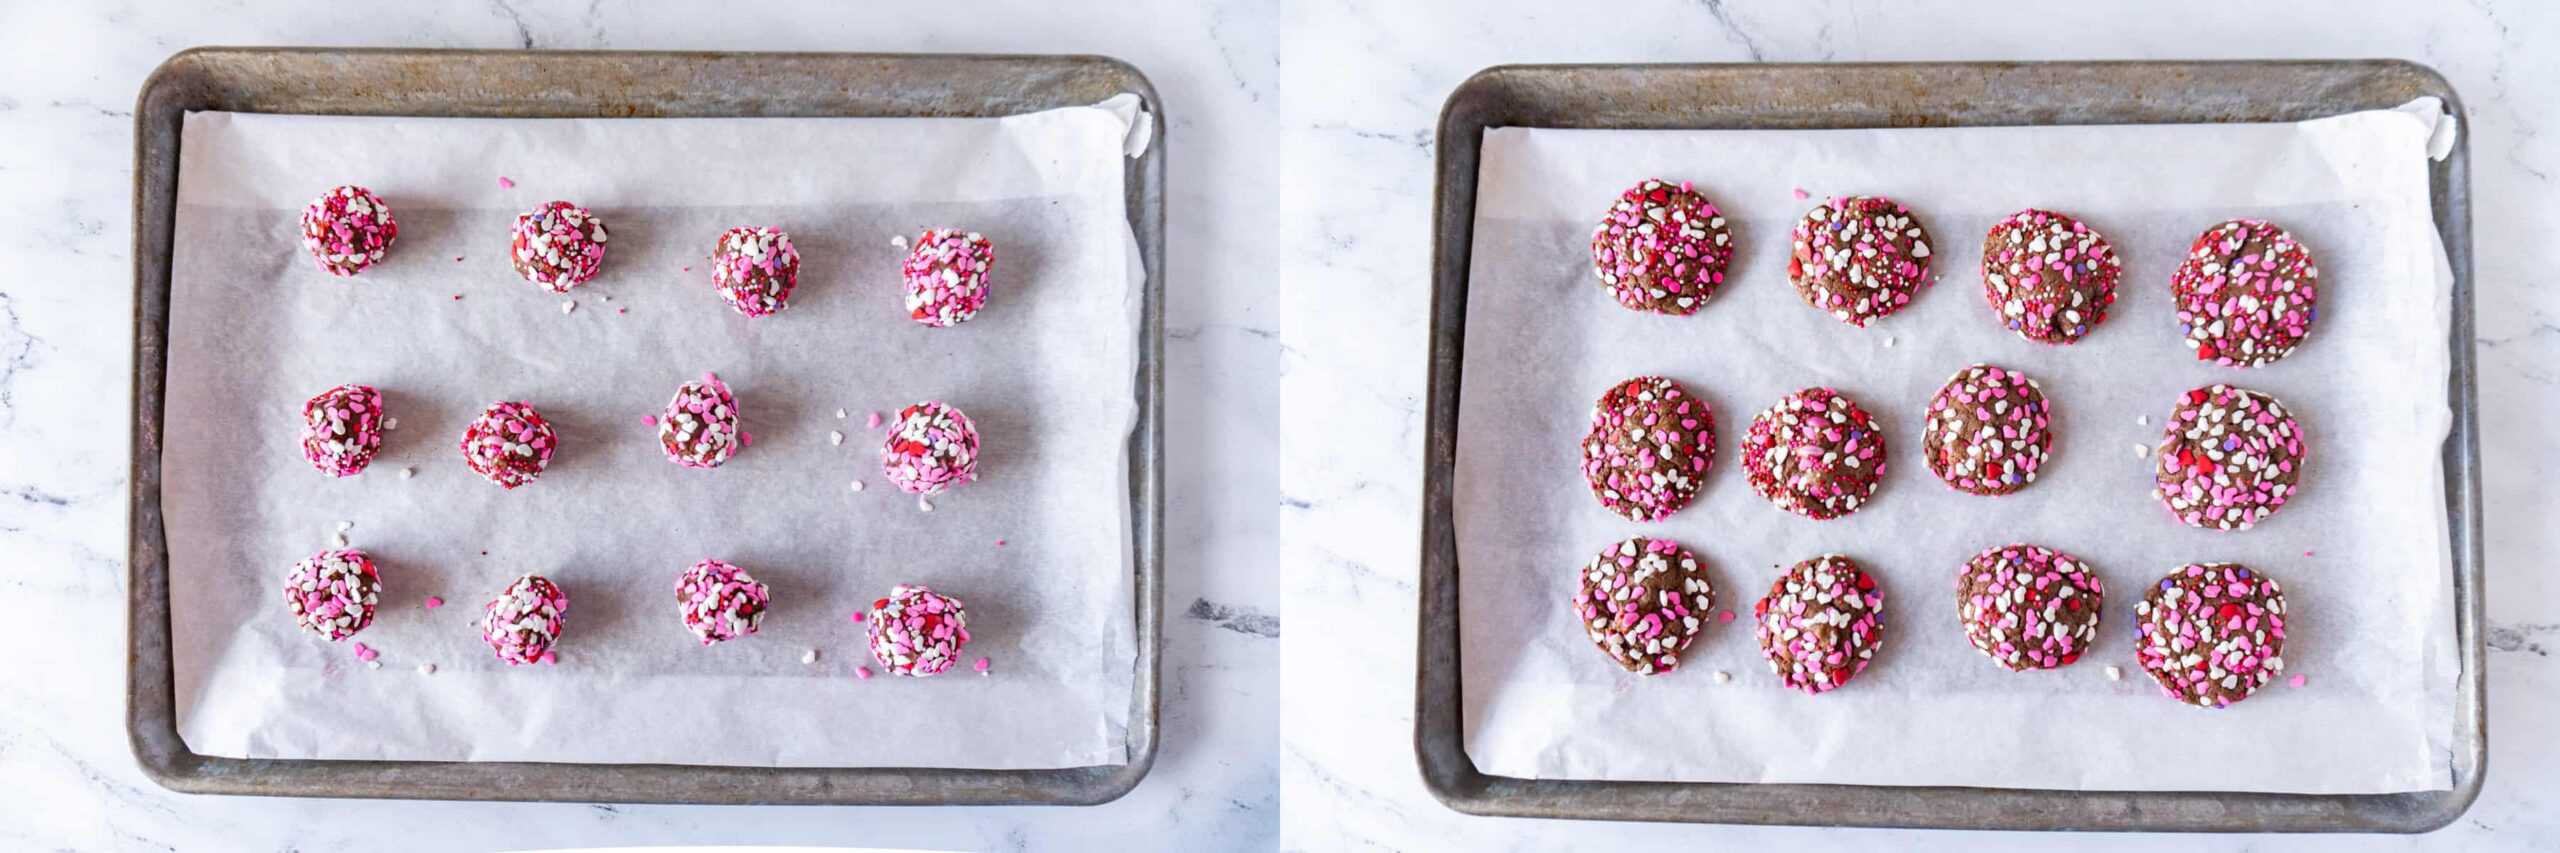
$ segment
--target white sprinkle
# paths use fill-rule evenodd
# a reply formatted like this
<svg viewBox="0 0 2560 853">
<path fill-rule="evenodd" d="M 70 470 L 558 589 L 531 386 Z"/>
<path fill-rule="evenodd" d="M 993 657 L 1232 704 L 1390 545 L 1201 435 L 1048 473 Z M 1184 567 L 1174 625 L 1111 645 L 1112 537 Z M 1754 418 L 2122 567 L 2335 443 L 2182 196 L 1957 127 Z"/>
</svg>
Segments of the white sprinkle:
<svg viewBox="0 0 2560 853">
<path fill-rule="evenodd" d="M 367 661 L 366 664 L 369 670 L 379 670 L 382 665 L 379 660 Z"/>
<path fill-rule="evenodd" d="M 349 538 L 343 533 L 333 533 L 331 538 L 335 547 L 344 548 L 349 545 Z"/>
<path fill-rule="evenodd" d="M 386 417 L 383 423 L 383 427 L 385 431 L 396 430 L 398 425 L 398 419 L 395 417 Z"/>
<path fill-rule="evenodd" d="M 2135 443 L 2133 446 L 2134 455 L 2138 458 L 2147 458 L 2150 451 L 2150 446 L 2140 443 Z"/>
<path fill-rule="evenodd" d="M 2104 671 L 2107 678 L 2111 681 L 2116 681 L 2122 679 L 2122 670 L 2117 666 L 2112 665 L 2105 667 Z"/>
<path fill-rule="evenodd" d="M 920 496 L 917 501 L 919 509 L 924 512 L 932 512 L 934 508 L 929 500 Z"/>
<path fill-rule="evenodd" d="M 906 248 L 908 244 L 907 238 L 902 235 L 894 235 L 890 241 L 890 246 L 901 248 Z"/>
<path fill-rule="evenodd" d="M 612 302 L 612 297 L 608 294 L 599 294 L 599 298 L 606 302 Z"/>
<path fill-rule="evenodd" d="M 437 670 L 436 664 L 430 663 L 422 663 L 417 667 L 417 671 L 422 675 L 433 675 Z"/>
<path fill-rule="evenodd" d="M 1889 348 L 1894 346 L 1897 340 L 1891 335 L 1886 335 L 1883 341 L 1883 345 Z"/>
<path fill-rule="evenodd" d="M 337 523 L 336 530 L 342 532 L 351 530 L 354 525 L 352 521 L 343 520 Z"/>
<path fill-rule="evenodd" d="M 1731 683 L 1732 678 L 1731 674 L 1726 671 L 1719 670 L 1713 673 L 1713 677 L 1716 683 L 1721 684 Z"/>
<path fill-rule="evenodd" d="M 848 411 L 842 408 L 836 409 L 835 416 L 839 419 L 844 419 L 848 417 Z"/>
<path fill-rule="evenodd" d="M 399 475 L 401 479 L 408 479 L 414 476 L 416 471 L 415 466 L 405 467 L 401 470 Z"/>
<path fill-rule="evenodd" d="M 844 438 L 844 434 L 840 431 L 830 431 L 830 441 L 831 445 L 842 445 Z"/>
<path fill-rule="evenodd" d="M 564 315 L 572 313 L 576 306 L 575 300 L 564 300 L 561 305 L 561 310 Z"/>
<path fill-rule="evenodd" d="M 2147 415 L 2142 415 L 2137 417 L 2137 425 L 2148 425 L 2149 420 Z"/>
<path fill-rule="evenodd" d="M 818 660 L 819 652 L 816 648 L 809 648 L 801 657 L 802 664 L 813 664 Z"/>
<path fill-rule="evenodd" d="M 862 492 L 864 488 L 864 482 L 859 479 L 851 481 L 850 486 L 851 491 L 856 492 Z"/>
</svg>

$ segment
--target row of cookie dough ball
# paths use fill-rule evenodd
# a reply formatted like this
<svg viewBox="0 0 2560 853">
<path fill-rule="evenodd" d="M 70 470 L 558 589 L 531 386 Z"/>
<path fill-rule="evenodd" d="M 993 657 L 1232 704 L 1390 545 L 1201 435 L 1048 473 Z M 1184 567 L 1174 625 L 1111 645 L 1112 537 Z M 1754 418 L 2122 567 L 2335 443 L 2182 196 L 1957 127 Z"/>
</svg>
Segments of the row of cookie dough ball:
<svg viewBox="0 0 2560 853">
<path fill-rule="evenodd" d="M 939 401 L 923 401 L 901 408 L 880 449 L 882 474 L 909 494 L 933 495 L 975 480 L 979 437 L 973 422 L 958 408 Z M 378 453 L 385 431 L 392 423 L 378 389 L 349 383 L 324 391 L 305 402 L 300 446 L 307 461 L 321 472 L 342 478 L 362 473 Z M 741 428 L 741 410 L 729 387 L 714 374 L 681 385 L 661 414 L 643 418 L 655 429 L 668 460 L 688 468 L 718 468 L 752 442 L 752 435 Z M 546 468 L 559 442 L 555 427 L 529 403 L 502 400 L 489 406 L 465 428 L 459 447 L 467 467 L 487 480 L 510 490 L 533 482 Z"/>
<path fill-rule="evenodd" d="M 2170 281 L 2178 321 L 2198 359 L 2233 366 L 2258 366 L 2281 359 L 2300 345 L 2316 315 L 2318 270 L 2308 250 L 2281 227 L 2262 220 L 2241 219 L 2215 224 L 2197 237 Z M 2104 236 L 2072 216 L 2031 207 L 1995 223 L 1985 237 L 1980 270 L 1985 301 L 2004 326 L 2029 340 L 2049 344 L 2072 344 L 2102 323 L 2115 300 L 2122 262 Z M 1626 191 L 1605 213 L 1591 240 L 1591 254 L 1600 282 L 1620 304 L 1634 310 L 1682 316 L 1696 313 L 1724 282 L 1734 251 L 1733 236 L 1720 210 L 1691 186 L 1649 179 Z M 1886 197 L 1840 196 L 1816 204 L 1794 227 L 1787 275 L 1807 305 L 1861 328 L 1902 308 L 1930 281 L 1931 237 L 1910 209 Z"/>
<path fill-rule="evenodd" d="M 2137 660 L 2171 699 L 2217 709 L 2242 700 L 2273 679 L 2284 668 L 2286 602 L 2280 584 L 2237 563 L 2198 563 L 2180 567 L 2161 579 L 2135 608 Z M 1958 570 L 1955 581 L 1959 617 L 1968 642 L 2004 669 L 2022 671 L 2058 668 L 2079 661 L 2095 639 L 2104 605 L 2104 585 L 2084 561 L 2066 553 L 2027 543 L 1985 549 Z M 1635 537 L 1607 548 L 1580 569 L 1570 609 L 1598 649 L 1627 671 L 1650 676 L 1671 672 L 1711 618 L 1715 595 L 1702 561 L 1687 548 L 1667 539 Z M 1783 686 L 1818 694 L 1842 686 L 1865 669 L 1884 641 L 1884 596 L 1875 579 L 1850 557 L 1830 554 L 1799 562 L 1778 578 L 1751 610 L 1762 654 Z"/>
<path fill-rule="evenodd" d="M 865 611 L 867 645 L 875 660 L 891 674 L 921 677 L 942 674 L 955 665 L 969 639 L 963 602 L 922 585 L 899 584 Z M 286 608 L 298 626 L 334 642 L 350 639 L 374 622 L 383 584 L 376 563 L 361 549 L 325 551 L 295 564 L 288 572 L 283 595 Z M 705 646 L 756 634 L 770 606 L 770 589 L 737 565 L 707 558 L 680 572 L 673 587 L 680 623 Z M 549 578 L 528 574 L 512 582 L 483 607 L 482 638 L 499 659 L 511 666 L 550 661 L 566 626 L 569 596 Z"/>
<path fill-rule="evenodd" d="M 2183 523 L 2202 528 L 2243 531 L 2277 511 L 2294 495 L 2308 451 L 2301 429 L 2284 405 L 2268 394 L 2216 383 L 2185 392 L 2168 418 L 2154 461 L 2155 497 Z M 1632 521 L 1658 521 L 1687 506 L 1699 493 L 1717 448 L 1711 406 L 1668 378 L 1641 375 L 1610 388 L 1596 401 L 1581 447 L 1584 479 L 1602 506 Z M 1792 393 L 1751 419 L 1740 460 L 1752 490 L 1783 510 L 1820 521 L 1853 513 L 1873 497 L 1887 471 L 1887 440 L 1873 417 L 1853 400 L 1828 387 Z M 1920 451 L 1933 473 L 1955 490 L 1988 497 L 2012 493 L 2032 483 L 2052 451 L 2052 405 L 2035 381 L 2014 370 L 1979 363 L 1958 372 L 1932 397 L 1923 420 Z"/>
<path fill-rule="evenodd" d="M 979 233 L 929 227 L 914 242 L 901 268 L 905 307 L 911 319 L 927 326 L 948 328 L 973 317 L 986 305 L 994 253 L 991 242 Z M 552 201 L 516 216 L 511 232 L 510 258 L 516 271 L 530 282 L 552 293 L 565 293 L 593 278 L 601 270 L 610 238 L 602 220 L 586 208 L 564 201 Z M 341 185 L 327 192 L 306 207 L 300 220 L 305 246 L 323 271 L 342 277 L 354 276 L 383 259 L 400 232 L 390 206 L 367 188 Z M 748 317 L 765 317 L 786 309 L 798 278 L 801 257 L 787 233 L 770 227 L 737 227 L 718 236 L 709 264 L 713 288 L 735 310 Z"/>
</svg>

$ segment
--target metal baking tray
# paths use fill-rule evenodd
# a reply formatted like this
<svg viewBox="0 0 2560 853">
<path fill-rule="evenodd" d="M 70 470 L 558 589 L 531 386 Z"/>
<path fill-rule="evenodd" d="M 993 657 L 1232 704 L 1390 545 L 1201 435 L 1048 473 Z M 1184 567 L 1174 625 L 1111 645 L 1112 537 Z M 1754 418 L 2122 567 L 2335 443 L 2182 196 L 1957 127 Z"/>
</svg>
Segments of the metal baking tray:
<svg viewBox="0 0 2560 853">
<path fill-rule="evenodd" d="M 144 772 L 164 787 L 191 793 L 347 797 L 755 804 L 1097 804 L 1124 795 L 1150 771 L 1157 748 L 1162 610 L 1162 381 L 1165 135 L 1162 103 L 1146 76 L 1125 62 L 1097 56 L 1050 56 L 201 48 L 173 55 L 144 83 L 135 108 L 135 289 L 127 723 L 133 750 Z M 1127 211 L 1145 266 L 1136 397 L 1139 415 L 1128 446 L 1137 657 L 1125 764 L 1042 770 L 915 768 L 790 768 L 725 766 L 238 759 L 197 755 L 180 739 L 175 723 L 166 551 L 160 503 L 163 412 L 173 222 L 182 116 L 196 110 L 305 114 L 493 117 L 984 117 L 1091 104 L 1124 92 L 1140 94 L 1158 121 L 1153 145 L 1126 166 Z"/>
<path fill-rule="evenodd" d="M 2433 212 L 2454 273 L 2448 394 L 2454 417 L 2442 450 L 2461 664 L 2450 790 L 2379 795 L 2313 795 L 2231 792 L 2130 792 L 1834 785 L 1536 780 L 1485 775 L 1474 766 L 1463 745 L 1458 562 L 1451 494 L 1481 132 L 1492 127 L 1631 129 L 1778 129 L 2296 121 L 2357 110 L 2388 108 L 2431 94 L 2463 119 L 2461 101 L 2440 74 L 2400 61 L 2163 62 L 1501 66 L 1477 73 L 1449 96 L 1439 124 L 1428 422 L 1425 462 L 1415 745 L 1426 786 L 1449 807 L 1471 814 L 1650 821 L 2041 830 L 2318 831 L 2422 832 L 2446 825 L 2465 812 L 2481 790 L 2486 748 L 2482 646 L 2482 560 L 2466 131 L 2448 159 L 2431 165 Z"/>
</svg>

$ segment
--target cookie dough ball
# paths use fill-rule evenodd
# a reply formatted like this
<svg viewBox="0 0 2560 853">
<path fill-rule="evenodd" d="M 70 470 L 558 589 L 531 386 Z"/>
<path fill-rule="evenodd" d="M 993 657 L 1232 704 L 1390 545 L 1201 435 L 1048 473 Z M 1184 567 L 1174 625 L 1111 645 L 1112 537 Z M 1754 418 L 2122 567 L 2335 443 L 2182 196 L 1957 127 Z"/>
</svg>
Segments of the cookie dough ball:
<svg viewBox="0 0 2560 853">
<path fill-rule="evenodd" d="M 1635 537 L 1607 548 L 1582 568 L 1571 606 L 1594 644 L 1625 670 L 1646 675 L 1668 673 L 1679 665 L 1679 653 L 1695 639 L 1712 609 L 1713 595 L 1702 564 L 1689 550 L 1670 540 Z"/>
<path fill-rule="evenodd" d="M 2014 544 L 1985 550 L 1968 561 L 1957 574 L 1958 613 L 1969 642 L 1999 665 L 2013 671 L 2056 668 L 2077 661 L 2096 637 L 2104 598 L 2103 584 L 2092 568 L 2075 556 L 2036 545 Z"/>
<path fill-rule="evenodd" d="M 484 608 L 483 638 L 501 660 L 511 665 L 525 665 L 544 661 L 548 658 L 564 627 L 568 600 L 564 592 L 546 577 L 528 574 L 511 583 Z"/>
<path fill-rule="evenodd" d="M 1886 440 L 1867 412 L 1851 400 L 1829 388 L 1814 387 L 1789 395 L 1754 418 L 1742 448 L 1742 464 L 1752 489 L 1781 509 L 1819 521 L 1852 513 L 1873 496 L 1885 473 Z"/>
<path fill-rule="evenodd" d="M 305 207 L 301 220 L 304 245 L 322 269 L 337 277 L 353 276 L 381 260 L 398 235 L 398 228 L 390 208 L 382 199 L 363 187 L 348 185 L 331 189 Z"/>
<path fill-rule="evenodd" d="M 921 585 L 898 584 L 887 597 L 875 601 L 867 617 L 869 647 L 875 659 L 891 674 L 924 677 L 944 673 L 956 663 L 969 638 L 962 602 Z"/>
<path fill-rule="evenodd" d="M 1925 230 L 1909 210 L 1888 198 L 1847 196 L 1833 198 L 1810 210 L 1795 228 L 1788 276 L 1809 305 L 1860 328 L 1905 306 L 1928 280 L 1932 247 Z"/>
<path fill-rule="evenodd" d="M 2308 449 L 2299 426 L 2284 406 L 2270 395 L 2217 383 L 2189 391 L 2168 418 L 2163 437 L 2155 453 L 2155 495 L 2180 520 L 2194 527 L 2244 531 L 2281 508 L 2294 495 Z"/>
<path fill-rule="evenodd" d="M 675 594 L 680 616 L 686 628 L 698 637 L 704 646 L 756 633 L 768 607 L 769 589 L 737 566 L 719 560 L 705 559 L 681 573 L 676 581 Z"/>
<path fill-rule="evenodd" d="M 511 259 L 515 270 L 530 282 L 553 293 L 563 293 L 591 279 L 600 270 L 608 237 L 604 224 L 587 209 L 565 201 L 552 201 L 517 216 L 512 230 Z"/>
<path fill-rule="evenodd" d="M 745 445 L 739 425 L 740 417 L 738 406 L 728 387 L 714 374 L 706 373 L 701 380 L 684 384 L 676 391 L 659 420 L 659 440 L 668 460 L 688 468 L 706 469 L 719 467 Z"/>
<path fill-rule="evenodd" d="M 1994 225 L 1984 241 L 1981 269 L 1985 298 L 2006 327 L 2028 340 L 2051 344 L 2072 344 L 2102 322 L 2114 301 L 2122 264 L 2107 240 L 2075 218 L 2051 211 L 2027 208 Z"/>
<path fill-rule="evenodd" d="M 988 278 L 993 260 L 992 244 L 979 233 L 929 228 L 915 241 L 902 268 L 905 290 L 905 305 L 912 319 L 923 325 L 947 328 L 969 319 L 985 306 L 989 293 Z"/>
<path fill-rule="evenodd" d="M 979 437 L 972 421 L 957 408 L 938 401 L 923 401 L 901 409 L 882 446 L 881 459 L 884 476 L 906 493 L 930 496 L 975 480 Z"/>
<path fill-rule="evenodd" d="M 1675 186 L 1650 178 L 1623 193 L 1607 211 L 1592 237 L 1591 254 L 1601 283 L 1621 305 L 1634 310 L 1681 316 L 1694 314 L 1722 282 L 1733 253 L 1731 236 L 1720 210 L 1685 182 Z"/>
<path fill-rule="evenodd" d="M 301 446 L 307 461 L 320 471 L 338 477 L 348 477 L 362 472 L 377 454 L 383 439 L 383 407 L 381 394 L 371 386 L 346 384 L 326 390 L 307 401 L 304 407 Z"/>
<path fill-rule="evenodd" d="M 800 257 L 789 236 L 780 230 L 761 227 L 731 228 L 718 238 L 710 261 L 713 283 L 720 294 L 737 312 L 749 317 L 764 317 L 788 308 L 787 301 L 796 284 Z"/>
<path fill-rule="evenodd" d="M 552 427 L 530 404 L 521 402 L 500 402 L 491 405 L 468 425 L 460 443 L 460 450 L 470 470 L 509 490 L 532 482 L 545 470 L 556 446 L 556 437 Z"/>
<path fill-rule="evenodd" d="M 2170 281 L 2178 320 L 2197 359 L 2229 366 L 2253 367 L 2270 363 L 2287 356 L 2301 343 L 2316 315 L 2318 271 L 2309 251 L 2282 228 L 2263 220 L 2235 220 L 2216 225 L 2199 236 Z"/>
<path fill-rule="evenodd" d="M 2050 405 L 2037 383 L 2020 372 L 1979 363 L 1956 373 L 1932 398 L 1924 423 L 1922 454 L 1931 470 L 1951 487 L 1970 494 L 1992 496 L 2013 493 L 2032 483 L 2048 455 L 2052 440 Z"/>
<path fill-rule="evenodd" d="M 341 549 L 322 552 L 296 563 L 289 571 L 283 594 L 284 603 L 298 626 L 332 641 L 346 640 L 366 628 L 373 620 L 379 596 L 380 582 L 376 566 L 365 552 L 355 549 Z"/>
<path fill-rule="evenodd" d="M 1589 430 L 1582 444 L 1584 474 L 1594 494 L 1606 508 L 1635 522 L 1660 520 L 1688 505 L 1698 492 L 1717 447 L 1708 404 L 1666 378 L 1645 375 L 1621 383 L 1605 392 L 1594 407 Z"/>
<path fill-rule="evenodd" d="M 2279 583 L 2234 562 L 2184 565 L 2155 584 L 2136 607 L 2137 660 L 2172 699 L 2204 707 L 2221 708 L 2243 700 L 2276 677 L 2284 667 L 2286 601 Z"/>
<path fill-rule="evenodd" d="M 1782 685 L 1814 694 L 1840 687 L 1864 669 L 1881 644 L 1883 598 L 1873 578 L 1847 556 L 1831 554 L 1800 562 L 1791 568 L 1755 606 L 1754 613 L 1761 649 Z"/>
</svg>

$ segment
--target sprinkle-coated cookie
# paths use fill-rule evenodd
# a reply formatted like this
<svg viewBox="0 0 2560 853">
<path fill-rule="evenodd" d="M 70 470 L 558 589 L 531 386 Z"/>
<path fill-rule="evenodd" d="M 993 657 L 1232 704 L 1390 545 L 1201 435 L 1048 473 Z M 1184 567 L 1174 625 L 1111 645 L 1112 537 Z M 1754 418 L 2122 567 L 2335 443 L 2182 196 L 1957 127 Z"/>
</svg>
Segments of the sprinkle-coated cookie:
<svg viewBox="0 0 2560 853">
<path fill-rule="evenodd" d="M 762 227 L 737 227 L 723 233 L 717 241 L 709 261 L 714 285 L 722 297 L 738 312 L 749 317 L 769 316 L 788 307 L 788 299 L 796 285 L 800 257 L 789 236 L 780 230 Z"/>
<path fill-rule="evenodd" d="M 2221 708 L 2242 700 L 2275 678 L 2284 668 L 2286 603 L 2278 583 L 2235 562 L 2184 565 L 2153 585 L 2135 609 L 2137 659 L 2172 699 L 2204 707 Z"/>
<path fill-rule="evenodd" d="M 303 409 L 303 427 L 300 443 L 306 460 L 320 471 L 338 477 L 348 477 L 362 472 L 374 458 L 382 443 L 384 422 L 383 398 L 373 387 L 356 384 L 346 384 L 331 388 L 308 400 Z"/>
<path fill-rule="evenodd" d="M 284 604 L 298 626 L 332 641 L 345 640 L 366 628 L 374 618 L 380 591 L 378 569 L 366 553 L 356 549 L 339 549 L 322 552 L 296 563 L 290 570 L 283 593 Z"/>
<path fill-rule="evenodd" d="M 514 269 L 530 282 L 552 293 L 564 293 L 592 278 L 599 270 L 605 254 L 608 237 L 604 224 L 587 209 L 565 201 L 552 201 L 515 217 L 510 255 Z"/>
<path fill-rule="evenodd" d="M 877 662 L 891 674 L 921 677 L 937 675 L 953 667 L 970 638 L 962 602 L 921 585 L 897 584 L 886 598 L 876 600 L 866 618 L 869 648 Z"/>
<path fill-rule="evenodd" d="M 677 389 L 658 421 L 659 440 L 668 460 L 685 467 L 706 469 L 719 467 L 743 447 L 739 407 L 728 387 L 715 374 L 705 373 L 702 379 L 684 384 Z"/>
<path fill-rule="evenodd" d="M 1782 509 L 1820 521 L 1852 513 L 1873 496 L 1885 473 L 1886 440 L 1866 411 L 1830 388 L 1814 387 L 1791 394 L 1755 417 L 1743 442 L 1741 461 L 1752 489 Z"/>
<path fill-rule="evenodd" d="M 1732 238 L 1722 213 L 1687 182 L 1675 185 L 1650 178 L 1625 191 L 1606 213 L 1593 235 L 1590 252 L 1601 283 L 1619 304 L 1634 310 L 1683 316 L 1695 313 L 1723 281 L 1733 252 Z"/>
<path fill-rule="evenodd" d="M 2155 495 L 2180 520 L 2194 527 L 2244 531 L 2278 510 L 2294 495 L 2309 448 L 2296 421 L 2279 401 L 2265 394 L 2220 383 L 2187 391 L 2169 417 L 2155 455 Z"/>
<path fill-rule="evenodd" d="M 2031 484 L 2048 456 L 2052 441 L 2050 405 L 2038 385 L 2023 373 L 1979 363 L 1956 373 L 1933 397 L 1923 424 L 1922 453 L 1930 469 L 1943 481 L 1959 491 L 1979 495 L 2004 495 Z"/>
<path fill-rule="evenodd" d="M 769 588 L 737 566 L 715 559 L 706 559 L 695 564 L 679 575 L 674 589 L 682 622 L 705 646 L 756 633 L 769 605 Z"/>
<path fill-rule="evenodd" d="M 1668 673 L 1679 665 L 1679 653 L 1694 641 L 1712 610 L 1713 593 L 1703 565 L 1693 553 L 1672 540 L 1637 537 L 1609 546 L 1580 569 L 1572 607 L 1593 644 L 1625 670 L 1647 675 Z"/>
<path fill-rule="evenodd" d="M 1810 210 L 1795 228 L 1788 276 L 1808 305 L 1859 328 L 1906 306 L 1927 281 L 1933 248 L 1925 230 L 1910 210 L 1886 197 L 1836 196 Z"/>
<path fill-rule="evenodd" d="M 363 187 L 349 185 L 333 188 L 306 206 L 300 220 L 304 246 L 323 270 L 337 276 L 353 276 L 381 260 L 399 233 L 390 207 L 379 197 Z"/>
<path fill-rule="evenodd" d="M 1840 687 L 1864 669 L 1882 643 L 1884 599 L 1873 578 L 1847 556 L 1831 554 L 1799 562 L 1774 583 L 1768 595 L 1754 605 L 1756 629 L 1762 650 L 1782 685 L 1814 694 Z"/>
<path fill-rule="evenodd" d="M 492 405 L 468 425 L 460 443 L 460 449 L 468 467 L 491 482 L 510 490 L 534 481 L 545 469 L 556 447 L 556 436 L 552 427 L 530 404 L 521 402 L 499 402 Z"/>
<path fill-rule="evenodd" d="M 2077 557 L 2048 548 L 2022 543 L 1990 548 L 1976 555 L 1960 569 L 1956 583 L 1959 616 L 1970 643 L 2001 666 L 2013 671 L 2054 668 L 2075 662 L 2085 653 L 2097 634 L 2104 598 L 2103 584 L 2093 569 Z"/>
<path fill-rule="evenodd" d="M 2106 239 L 2075 218 L 2053 211 L 2026 209 L 2006 218 L 1989 230 L 1984 243 L 1981 268 L 1985 299 L 2005 326 L 2028 340 L 2051 344 L 2072 344 L 2100 324 L 2115 300 L 2122 263 Z"/>
<path fill-rule="evenodd" d="M 2283 229 L 2267 221 L 2243 219 L 2221 223 L 2200 234 L 2171 280 L 2177 319 L 2198 359 L 2228 366 L 2252 367 L 2271 363 L 2288 355 L 2302 342 L 2316 316 L 2318 272 L 2310 252 Z"/>
<path fill-rule="evenodd" d="M 957 408 L 938 401 L 924 401 L 902 408 L 882 444 L 881 461 L 884 475 L 904 492 L 921 495 L 936 495 L 954 486 L 974 481 L 980 439 L 972 421 Z"/>
<path fill-rule="evenodd" d="M 526 665 L 542 661 L 551 651 L 564 629 L 568 598 L 562 590 L 546 577 L 528 574 L 511 583 L 484 607 L 483 638 L 501 660 L 511 665 Z"/>
<path fill-rule="evenodd" d="M 1717 448 L 1709 405 L 1670 380 L 1653 375 L 1626 380 L 1605 392 L 1594 406 L 1590 427 L 1582 443 L 1583 470 L 1590 487 L 1603 506 L 1633 521 L 1657 521 L 1685 507 L 1697 494 Z"/>
<path fill-rule="evenodd" d="M 951 327 L 972 318 L 987 302 L 990 292 L 988 280 L 994 256 L 990 241 L 979 233 L 945 229 L 927 229 L 918 237 L 902 267 L 906 307 L 912 320 L 931 327 Z"/>
</svg>

